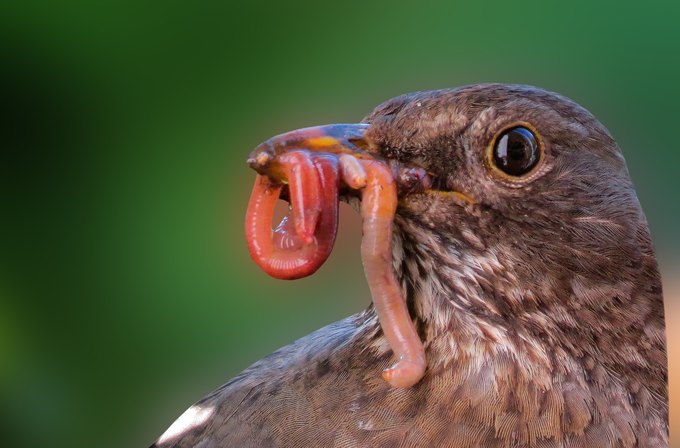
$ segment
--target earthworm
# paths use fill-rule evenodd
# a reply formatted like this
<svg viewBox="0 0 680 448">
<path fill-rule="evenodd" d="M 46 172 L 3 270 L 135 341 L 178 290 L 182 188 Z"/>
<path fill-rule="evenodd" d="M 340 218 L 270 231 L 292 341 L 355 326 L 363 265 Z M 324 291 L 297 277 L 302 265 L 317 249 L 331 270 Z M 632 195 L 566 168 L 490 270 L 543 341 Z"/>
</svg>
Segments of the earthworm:
<svg viewBox="0 0 680 448">
<path fill-rule="evenodd" d="M 313 164 L 308 166 L 307 171 L 295 169 L 294 164 L 310 156 L 305 154 L 300 154 L 282 162 L 284 173 L 292 174 L 288 181 L 291 204 L 287 214 L 273 232 L 271 226 L 275 206 L 283 187 L 282 183 L 277 183 L 265 175 L 258 175 L 252 191 L 246 215 L 246 239 L 251 257 L 270 276 L 280 279 L 298 279 L 312 274 L 322 265 L 331 253 L 337 232 L 338 220 L 338 171 L 337 162 L 333 157 L 317 156 Z M 314 214 L 318 215 L 318 222 L 310 217 Z M 308 234 L 312 238 L 305 238 Z"/>
<path fill-rule="evenodd" d="M 361 251 L 365 273 L 382 330 L 398 361 L 383 372 L 383 378 L 394 387 L 411 387 L 424 376 L 426 368 L 425 352 L 411 319 L 392 265 L 392 249 L 393 221 L 397 206 L 397 188 L 392 169 L 384 162 L 369 158 L 357 158 L 351 154 L 338 152 L 328 153 L 286 148 L 275 156 L 261 151 L 250 159 L 259 172 L 250 199 L 246 216 L 246 235 L 251 256 L 261 268 L 271 276 L 281 279 L 296 279 L 312 274 L 322 265 L 330 254 L 337 233 L 339 190 L 342 186 L 362 194 L 361 213 L 363 224 Z M 271 225 L 274 207 L 282 192 L 284 183 L 288 184 L 290 205 L 288 213 L 273 231 Z"/>
<path fill-rule="evenodd" d="M 381 326 L 390 346 L 399 360 L 391 367 L 383 371 L 383 378 L 395 387 L 411 387 L 423 377 L 426 367 L 426 361 L 424 349 L 410 318 L 406 303 L 403 297 L 392 266 L 392 252 L 391 248 L 393 220 L 397 205 L 397 190 L 390 169 L 380 161 L 361 161 L 367 174 L 367 182 L 362 196 L 361 213 L 363 221 L 363 236 L 361 246 L 361 252 L 365 273 L 372 295 L 374 304 Z"/>
</svg>

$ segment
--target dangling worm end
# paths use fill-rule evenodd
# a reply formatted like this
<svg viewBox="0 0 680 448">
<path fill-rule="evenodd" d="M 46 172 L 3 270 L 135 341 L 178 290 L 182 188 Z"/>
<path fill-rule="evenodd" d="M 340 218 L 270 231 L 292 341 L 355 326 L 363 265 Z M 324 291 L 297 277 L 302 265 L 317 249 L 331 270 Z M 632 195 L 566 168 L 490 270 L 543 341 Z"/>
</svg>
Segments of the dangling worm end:
<svg viewBox="0 0 680 448">
<path fill-rule="evenodd" d="M 401 388 L 408 388 L 413 386 L 419 382 L 424 376 L 426 368 L 426 362 L 424 358 L 421 360 L 414 361 L 403 359 L 399 361 L 389 368 L 383 370 L 382 375 L 384 380 L 394 387 Z"/>
</svg>

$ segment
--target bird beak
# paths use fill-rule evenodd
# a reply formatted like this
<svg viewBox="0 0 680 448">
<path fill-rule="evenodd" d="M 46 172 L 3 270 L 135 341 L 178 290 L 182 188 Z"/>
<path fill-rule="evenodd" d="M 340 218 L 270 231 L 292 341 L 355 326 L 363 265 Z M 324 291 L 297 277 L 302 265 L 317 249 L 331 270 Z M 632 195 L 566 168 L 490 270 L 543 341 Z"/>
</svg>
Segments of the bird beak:
<svg viewBox="0 0 680 448">
<path fill-rule="evenodd" d="M 305 128 L 278 135 L 269 139 L 258 146 L 251 152 L 247 160 L 248 165 L 261 175 L 265 175 L 274 180 L 285 181 L 285 177 L 277 160 L 279 156 L 291 151 L 300 150 L 323 154 L 336 157 L 345 157 L 349 155 L 356 159 L 371 160 L 379 160 L 389 165 L 400 193 L 410 193 L 426 190 L 431 187 L 430 177 L 424 169 L 406 165 L 390 160 L 384 159 L 379 153 L 379 148 L 367 138 L 367 132 L 370 128 L 370 124 L 359 123 L 357 124 L 335 124 Z"/>
<path fill-rule="evenodd" d="M 269 139 L 258 146 L 250 153 L 247 161 L 250 167 L 260 174 L 278 179 L 277 170 L 272 164 L 278 156 L 293 150 L 305 150 L 317 153 L 325 153 L 338 155 L 343 154 L 349 154 L 357 158 L 373 158 L 367 149 L 369 145 L 365 138 L 365 134 L 369 124 L 332 124 L 305 128 L 278 135 Z"/>
</svg>

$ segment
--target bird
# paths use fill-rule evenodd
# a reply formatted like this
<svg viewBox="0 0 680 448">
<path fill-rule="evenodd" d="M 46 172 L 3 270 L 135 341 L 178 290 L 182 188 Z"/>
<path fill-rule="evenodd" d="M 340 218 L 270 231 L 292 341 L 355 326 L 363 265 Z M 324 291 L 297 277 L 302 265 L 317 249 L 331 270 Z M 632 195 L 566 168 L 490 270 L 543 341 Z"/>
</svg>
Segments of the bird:
<svg viewBox="0 0 680 448">
<path fill-rule="evenodd" d="M 352 142 L 366 153 L 393 166 L 422 168 L 430 180 L 424 188 L 399 193 L 393 224 L 390 262 L 412 324 L 426 356 L 426 369 L 415 384 L 397 388 L 378 374 L 393 363 L 394 354 L 373 304 L 359 313 L 329 325 L 261 359 L 191 407 L 151 446 L 160 447 L 512 447 L 570 448 L 575 447 L 668 447 L 667 359 L 662 286 L 650 233 L 621 151 L 611 134 L 589 111 L 562 95 L 528 85 L 480 84 L 448 89 L 408 93 L 383 102 L 358 124 Z M 350 195 L 346 199 L 356 207 L 361 198 Z"/>
</svg>

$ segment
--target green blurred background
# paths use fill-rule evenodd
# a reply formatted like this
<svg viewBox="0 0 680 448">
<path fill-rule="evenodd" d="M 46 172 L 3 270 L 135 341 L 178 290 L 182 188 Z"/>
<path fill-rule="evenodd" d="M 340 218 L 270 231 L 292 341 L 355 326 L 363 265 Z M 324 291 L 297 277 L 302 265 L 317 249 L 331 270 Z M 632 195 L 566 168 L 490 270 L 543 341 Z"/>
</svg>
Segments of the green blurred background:
<svg viewBox="0 0 680 448">
<path fill-rule="evenodd" d="M 363 308 L 370 302 L 359 261 L 359 218 L 344 208 L 339 242 L 329 262 L 314 277 L 296 282 L 272 281 L 249 260 L 241 226 L 253 176 L 244 163 L 248 150 L 273 134 L 308 125 L 357 121 L 381 101 L 404 92 L 492 81 L 534 84 L 563 93 L 588 108 L 608 126 L 624 150 L 654 235 L 666 280 L 680 277 L 677 182 L 680 84 L 680 7 L 677 2 L 636 4 L 580 2 L 488 3 L 452 1 L 401 3 L 392 1 L 284 2 L 173 1 L 4 2 L 0 9 L 0 103 L 6 112 L 0 126 L 0 447 L 146 447 L 189 405 L 265 354 L 315 329 Z M 667 285 L 673 379 L 680 377 L 680 293 L 680 283 Z"/>
</svg>

